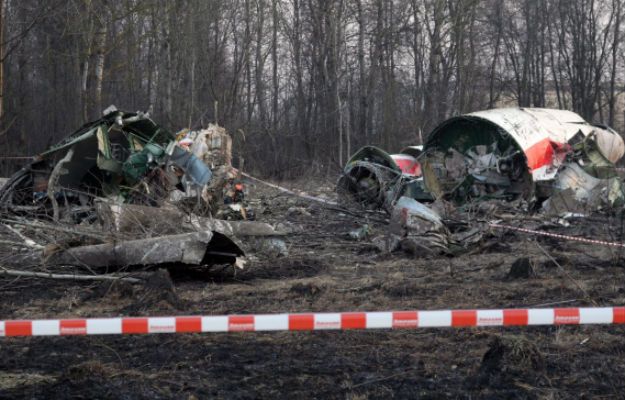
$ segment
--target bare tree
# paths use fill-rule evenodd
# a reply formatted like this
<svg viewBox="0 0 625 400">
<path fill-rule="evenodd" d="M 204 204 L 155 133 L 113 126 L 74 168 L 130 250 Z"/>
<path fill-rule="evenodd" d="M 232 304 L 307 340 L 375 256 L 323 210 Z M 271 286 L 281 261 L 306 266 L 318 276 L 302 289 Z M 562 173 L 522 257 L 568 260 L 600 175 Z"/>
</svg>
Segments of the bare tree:
<svg viewBox="0 0 625 400">
<path fill-rule="evenodd" d="M 151 110 L 153 117 L 174 131 L 184 127 L 196 128 L 217 120 L 241 138 L 237 147 L 246 159 L 246 168 L 281 176 L 296 176 L 313 167 L 317 172 L 335 171 L 355 148 L 369 143 L 393 150 L 407 144 L 416 144 L 434 127 L 449 116 L 485 108 L 511 105 L 570 108 L 588 119 L 602 120 L 622 130 L 622 102 L 625 66 L 622 24 L 625 17 L 622 0 L 181 0 L 173 2 L 146 0 L 0 0 L 0 115 L 3 149 L 19 154 L 38 152 L 101 112 L 110 102 L 129 110 Z M 18 165 L 3 164 L 3 168 L 14 169 Z"/>
</svg>

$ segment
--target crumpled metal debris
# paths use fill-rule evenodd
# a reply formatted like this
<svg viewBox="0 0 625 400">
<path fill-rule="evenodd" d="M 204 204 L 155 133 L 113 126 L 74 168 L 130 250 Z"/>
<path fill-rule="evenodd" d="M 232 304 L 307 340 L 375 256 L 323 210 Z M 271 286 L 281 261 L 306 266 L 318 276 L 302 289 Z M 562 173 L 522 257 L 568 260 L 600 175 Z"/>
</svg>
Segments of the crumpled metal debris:
<svg viewBox="0 0 625 400">
<path fill-rule="evenodd" d="M 49 265 L 86 265 L 90 267 L 119 267 L 149 265 L 183 264 L 190 265 L 236 264 L 237 258 L 243 256 L 242 251 L 236 247 L 229 246 L 227 238 L 221 237 L 210 231 L 195 232 L 110 243 L 85 246 L 79 246 L 55 253 L 46 259 L 45 263 Z"/>
<path fill-rule="evenodd" d="M 253 211 L 245 202 L 246 194 L 241 172 L 232 166 L 232 139 L 225 129 L 215 124 L 210 124 L 207 128 L 195 131 L 187 129 L 182 130 L 177 136 L 179 144 L 209 167 L 213 174 L 211 182 L 203 187 L 201 191 L 195 190 L 178 191 L 171 194 L 170 200 L 181 203 L 184 207 L 197 214 L 213 216 L 217 218 L 232 220 L 253 220 L 255 216 Z M 198 200 L 202 201 L 198 206 Z"/>
<path fill-rule="evenodd" d="M 337 185 L 337 190 L 342 201 L 356 201 L 367 208 L 384 209 L 391 215 L 391 220 L 404 229 L 401 235 L 420 238 L 411 240 L 416 253 L 423 248 L 465 248 L 480 241 L 485 230 L 479 227 L 455 230 L 449 235 L 428 212 L 424 203 L 432 203 L 434 209 L 443 202 L 460 206 L 495 201 L 524 203 L 516 211 L 540 210 L 550 215 L 619 209 L 625 206 L 625 188 L 614 164 L 625 155 L 625 143 L 619 134 L 607 126 L 588 123 L 578 115 L 569 111 L 535 108 L 507 108 L 482 111 L 451 118 L 443 122 L 429 134 L 422 148 L 405 148 L 400 154 L 392 155 L 370 145 L 356 152 L 346 165 Z M 404 209 L 406 204 L 415 223 L 410 227 L 397 210 Z M 384 241 L 378 240 L 380 247 L 387 247 Z"/>
<path fill-rule="evenodd" d="M 449 233 L 439 215 L 431 209 L 411 198 L 405 197 L 401 197 L 397 202 L 391 214 L 389 229 L 391 234 L 400 237 L 400 247 L 404 250 L 416 255 L 438 251 L 446 251 L 448 243 L 448 237 Z"/>
<path fill-rule="evenodd" d="M 368 208 L 375 209 L 383 208 L 390 212 L 396 200 L 405 195 L 420 200 L 433 200 L 432 196 L 424 190 L 421 176 L 421 166 L 414 155 L 420 154 L 420 149 L 416 146 L 405 149 L 401 154 L 391 155 L 374 146 L 365 146 L 353 155 L 346 165 L 344 172 L 338 182 L 337 189 L 339 195 L 343 202 L 349 202 L 354 201 Z"/>
<path fill-rule="evenodd" d="M 99 201 L 97 205 L 98 220 L 104 231 L 133 235 L 148 234 L 158 236 L 171 235 L 182 232 L 210 231 L 219 238 L 219 242 L 215 241 L 210 243 L 210 249 L 229 255 L 230 261 L 234 262 L 234 253 L 238 259 L 253 252 L 263 253 L 288 233 L 266 223 L 251 221 L 229 221 L 189 214 L 171 205 L 159 208 Z M 284 254 L 287 250 L 281 250 L 279 254 Z M 268 251 L 273 254 L 274 250 Z"/>
<path fill-rule="evenodd" d="M 439 152 L 455 152 L 464 158 L 465 170 L 462 183 L 441 178 L 442 172 L 433 168 L 423 168 L 426 185 L 433 181 L 432 187 L 449 185 L 450 189 L 433 194 L 453 200 L 459 204 L 478 199 L 500 198 L 510 200 L 521 198 L 540 204 L 550 197 L 570 187 L 577 192 L 577 200 L 590 198 L 590 191 L 596 188 L 610 186 L 609 195 L 604 197 L 604 201 L 587 203 L 594 209 L 621 206 L 620 199 L 624 193 L 620 185 L 605 180 L 616 176 L 615 164 L 625 154 L 625 145 L 622 138 L 611 128 L 586 122 L 578 115 L 569 111 L 526 108 L 512 108 L 483 111 L 449 119 L 436 128 L 429 136 L 424 147 L 425 155 L 422 162 L 433 164 L 428 154 Z M 589 182 L 591 177 L 604 180 L 593 182 L 592 187 L 582 185 L 580 181 Z M 566 179 L 567 175 L 576 175 L 575 179 Z"/>
<path fill-rule="evenodd" d="M 391 155 L 375 147 L 366 147 L 358 151 L 347 164 L 337 186 L 338 191 L 370 207 L 385 209 L 390 212 L 395 201 L 403 195 L 425 202 L 440 198 L 460 204 L 496 198 L 509 201 L 521 198 L 539 205 L 549 198 L 570 187 L 576 192 L 575 198 L 591 208 L 611 208 L 623 205 L 625 190 L 617 177 L 615 163 L 625 154 L 625 144 L 619 134 L 607 126 L 588 123 L 575 113 L 568 111 L 534 108 L 510 108 L 476 112 L 446 120 L 431 132 L 419 153 Z M 411 156 L 415 161 L 406 162 Z"/>
<path fill-rule="evenodd" d="M 110 106 L 102 118 L 87 124 L 50 149 L 34 157 L 32 162 L 13 175 L 0 191 L 0 207 L 11 212 L 35 212 L 39 215 L 48 215 L 56 220 L 61 218 L 78 222 L 85 218 L 84 213 L 76 213 L 73 206 L 79 205 L 85 207 L 92 205 L 95 198 L 102 197 L 120 200 L 130 204 L 162 205 L 167 198 L 167 194 L 177 187 L 203 187 L 211 180 L 211 170 L 199 159 L 178 146 L 172 134 L 152 121 L 147 114 L 122 112 Z"/>
<path fill-rule="evenodd" d="M 226 209 L 239 214 L 238 219 L 248 219 L 253 215 L 242 206 L 243 192 L 238 171 L 231 166 L 232 140 L 224 129 L 215 125 L 197 132 L 186 132 L 185 137 L 177 137 L 151 120 L 147 114 L 122 112 L 111 105 L 101 119 L 88 123 L 53 147 L 34 157 L 32 162 L 13 175 L 0 190 L 0 210 L 23 217 L 74 224 L 100 230 L 97 243 L 73 243 L 60 247 L 51 254 L 44 254 L 46 264 L 83 264 L 93 267 L 113 267 L 180 264 L 193 265 L 230 264 L 241 266 L 247 250 L 253 247 L 244 243 L 248 237 L 253 244 L 268 240 L 276 240 L 281 234 L 270 226 L 249 221 L 224 221 L 212 218 L 216 214 L 211 207 L 198 207 L 214 201 Z"/>
</svg>

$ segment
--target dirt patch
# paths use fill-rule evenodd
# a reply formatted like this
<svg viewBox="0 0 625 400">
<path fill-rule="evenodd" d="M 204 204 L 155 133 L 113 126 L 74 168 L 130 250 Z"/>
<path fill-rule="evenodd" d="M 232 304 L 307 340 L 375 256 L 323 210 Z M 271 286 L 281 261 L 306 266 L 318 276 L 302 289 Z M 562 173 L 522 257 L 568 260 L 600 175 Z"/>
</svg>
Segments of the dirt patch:
<svg viewBox="0 0 625 400">
<path fill-rule="evenodd" d="M 301 283 L 297 283 L 292 285 L 289 292 L 302 296 L 308 296 L 312 297 L 318 295 L 323 289 L 316 285 L 311 283 L 305 284 Z"/>
<path fill-rule="evenodd" d="M 513 262 L 507 275 L 507 279 L 526 279 L 535 276 L 536 274 L 533 260 L 527 257 L 522 257 Z"/>
<path fill-rule="evenodd" d="M 317 258 L 307 257 L 300 258 L 294 257 L 292 258 L 278 258 L 271 260 L 261 262 L 259 265 L 251 267 L 249 270 L 245 270 L 238 273 L 238 279 L 243 281 L 247 280 L 262 279 L 306 278 L 316 276 L 327 270 L 329 266 L 322 260 Z"/>
<path fill-rule="evenodd" d="M 625 387 L 625 327 L 619 326 L 391 330 L 356 332 L 306 332 L 21 338 L 0 339 L 0 398 L 29 398 L 192 399 L 313 398 L 352 399 L 403 398 L 439 399 L 498 398 L 536 399 L 595 398 L 621 398 Z M 194 274 L 159 271 L 144 285 L 96 284 L 1 278 L 0 319 L 134 316 L 157 315 L 208 315 L 293 312 L 377 311 L 427 309 L 625 305 L 625 271 L 622 250 L 538 239 L 510 231 L 457 257 L 440 256 L 425 258 L 398 253 L 387 254 L 371 251 L 372 239 L 348 240 L 343 233 L 368 223 L 372 238 L 384 233 L 381 216 L 315 207 L 303 201 L 260 191 L 260 201 L 270 211 L 257 213 L 261 220 L 275 224 L 285 223 L 285 215 L 291 207 L 289 226 L 299 233 L 286 238 L 289 256 L 269 259 L 259 258 L 240 270 L 226 269 Z M 535 275 L 530 279 L 507 279 L 512 264 L 522 256 L 532 260 Z M 594 230 L 598 238 L 614 241 L 624 240 L 604 223 Z M 584 235 L 583 227 L 551 228 L 555 233 Z M 558 266 L 538 248 L 537 243 L 562 266 Z M 302 182 L 302 188 L 325 186 Z"/>
<path fill-rule="evenodd" d="M 144 284 L 140 286 L 132 292 L 132 303 L 124 309 L 124 314 L 141 314 L 149 310 L 168 311 L 183 310 L 186 304 L 179 296 L 169 273 L 166 269 L 160 269 L 149 275 Z"/>
<path fill-rule="evenodd" d="M 517 371 L 532 370 L 536 371 L 544 369 L 544 357 L 534 343 L 523 337 L 515 336 L 495 336 L 490 344 L 489 349 L 484 355 L 480 368 L 481 372 L 491 375 L 497 373 L 506 373 L 509 371 Z"/>
</svg>

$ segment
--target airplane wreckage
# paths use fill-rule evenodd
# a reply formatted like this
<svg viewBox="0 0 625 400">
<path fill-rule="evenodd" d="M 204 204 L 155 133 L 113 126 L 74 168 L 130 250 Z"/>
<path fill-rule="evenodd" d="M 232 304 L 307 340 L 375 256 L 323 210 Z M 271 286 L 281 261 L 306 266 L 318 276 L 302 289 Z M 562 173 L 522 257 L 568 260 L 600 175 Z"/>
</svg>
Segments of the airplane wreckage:
<svg viewBox="0 0 625 400">
<path fill-rule="evenodd" d="M 0 190 L 0 212 L 13 219 L 4 219 L 5 227 L 14 230 L 10 225 L 65 232 L 67 238 L 45 246 L 26 240 L 42 252 L 28 261 L 49 266 L 75 265 L 107 268 L 111 267 L 188 265 L 192 266 L 231 265 L 243 267 L 246 252 L 264 240 L 280 240 L 281 233 L 268 224 L 252 221 L 244 203 L 244 189 L 237 170 L 231 166 L 231 137 L 217 124 L 193 133 L 187 130 L 176 136 L 155 123 L 146 114 L 122 112 L 111 105 L 100 120 L 88 123 L 48 150 L 34 157 L 32 161 L 7 180 Z"/>
<path fill-rule="evenodd" d="M 578 115 L 569 111 L 535 108 L 507 108 L 476 112 L 451 118 L 443 122 L 428 135 L 423 146 L 407 147 L 398 154 L 391 154 L 370 145 L 358 150 L 347 163 L 337 185 L 337 191 L 342 202 L 355 202 L 369 209 L 381 209 L 389 212 L 396 243 L 401 240 L 411 242 L 405 246 L 420 249 L 436 247 L 447 249 L 452 241 L 462 242 L 468 233 L 460 232 L 454 237 L 440 217 L 450 208 L 462 209 L 474 204 L 496 203 L 514 205 L 516 211 L 541 212 L 548 216 L 576 215 L 581 216 L 591 211 L 619 209 L 625 205 L 625 190 L 615 164 L 625 154 L 625 145 L 620 135 L 608 126 L 588 123 Z"/>
<path fill-rule="evenodd" d="M 127 113 L 110 106 L 101 119 L 87 124 L 50 149 L 34 157 L 32 162 L 10 177 L 0 189 L 1 224 L 34 250 L 12 259 L 15 265 L 80 266 L 108 272 L 127 267 L 210 267 L 216 265 L 244 266 L 246 256 L 268 247 L 287 248 L 281 239 L 287 232 L 253 220 L 253 211 L 246 206 L 242 173 L 231 166 L 232 140 L 222 127 L 214 125 L 199 131 L 183 130 L 175 136 L 142 113 Z M 501 207 L 518 212 L 541 212 L 548 216 L 585 215 L 591 211 L 620 209 L 625 205 L 625 190 L 615 165 L 625 154 L 624 140 L 610 127 L 588 123 L 574 112 L 532 108 L 513 108 L 482 111 L 451 118 L 433 130 L 422 146 L 411 146 L 394 155 L 372 146 L 363 147 L 350 158 L 337 185 L 340 206 L 355 201 L 369 209 L 384 210 L 391 216 L 387 234 L 371 241 L 381 251 L 403 250 L 419 256 L 429 253 L 461 253 L 480 241 L 488 229 L 486 224 L 467 220 L 467 206 L 490 221 Z M 56 232 L 42 245 L 21 232 Z"/>
</svg>

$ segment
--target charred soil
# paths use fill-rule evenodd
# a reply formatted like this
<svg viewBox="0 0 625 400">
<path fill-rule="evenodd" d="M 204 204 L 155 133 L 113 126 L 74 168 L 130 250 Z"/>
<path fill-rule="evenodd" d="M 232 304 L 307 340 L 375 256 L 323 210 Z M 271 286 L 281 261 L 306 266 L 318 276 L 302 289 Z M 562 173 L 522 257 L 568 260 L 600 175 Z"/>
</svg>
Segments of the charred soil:
<svg viewBox="0 0 625 400">
<path fill-rule="evenodd" d="M 384 398 L 622 398 L 625 385 L 625 328 L 616 326 L 556 327 L 397 330 L 391 331 L 341 332 L 201 334 L 97 337 L 7 338 L 0 340 L 0 398 L 108 398 L 112 399 L 197 398 L 243 399 L 288 397 L 353 399 Z M 92 284 L 16 278 L 0 278 L 3 300 L 0 304 L 0 319 L 10 319 L 162 315 L 434 309 L 625 305 L 625 272 L 622 251 L 580 243 L 562 241 L 509 232 L 493 232 L 489 240 L 460 255 L 421 256 L 380 253 L 371 240 L 386 230 L 384 214 L 323 207 L 259 187 L 255 188 L 257 219 L 293 228 L 286 240 L 289 256 L 259 256 L 242 270 L 225 269 L 197 276 L 177 272 L 157 271 L 145 284 L 109 283 Z M 556 232 L 622 241 L 618 220 L 608 218 L 605 222 L 582 222 L 552 229 Z M 317 192 L 332 197 L 332 185 L 320 182 Z M 366 235 L 355 238 L 349 233 L 366 225 Z"/>
</svg>

